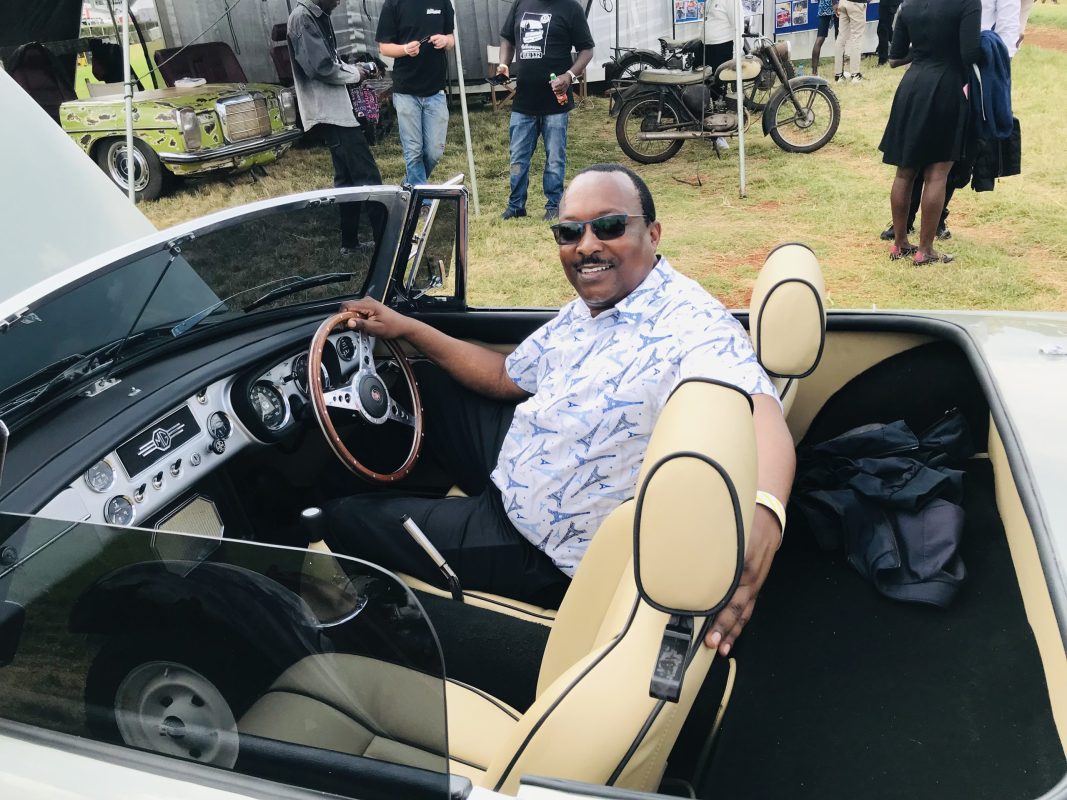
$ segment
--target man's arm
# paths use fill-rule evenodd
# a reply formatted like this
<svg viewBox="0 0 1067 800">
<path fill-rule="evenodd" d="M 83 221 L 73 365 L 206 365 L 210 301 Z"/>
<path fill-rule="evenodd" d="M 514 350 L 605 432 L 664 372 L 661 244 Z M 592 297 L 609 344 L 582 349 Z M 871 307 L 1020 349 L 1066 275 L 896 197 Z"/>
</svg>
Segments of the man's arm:
<svg viewBox="0 0 1067 800">
<path fill-rule="evenodd" d="M 504 400 L 525 398 L 530 396 L 518 386 L 507 373 L 504 354 L 451 337 L 421 322 L 401 314 L 374 300 L 366 299 L 344 302 L 341 311 L 358 311 L 363 318 L 350 321 L 349 327 L 375 337 L 388 339 L 403 338 L 424 355 L 432 360 L 466 388 L 486 396 Z"/>
<path fill-rule="evenodd" d="M 293 57 L 306 75 L 325 83 L 342 85 L 361 82 L 364 74 L 357 68 L 341 63 L 335 58 L 327 45 L 317 24 L 312 18 L 306 16 L 299 19 L 295 30 L 289 34 Z"/>
<path fill-rule="evenodd" d="M 501 36 L 499 51 L 499 62 L 497 70 L 498 74 L 502 73 L 510 76 L 510 68 L 509 66 L 513 59 L 514 55 L 514 44 Z"/>
<path fill-rule="evenodd" d="M 768 574 L 775 554 L 781 542 L 782 534 L 777 517 L 768 509 L 757 504 L 747 544 L 743 569 L 739 584 L 727 606 L 718 614 L 705 638 L 706 647 L 717 648 L 720 655 L 726 656 L 752 614 L 758 594 Z M 795 451 L 792 438 L 784 419 L 780 405 L 774 397 L 766 394 L 753 395 L 755 429 L 758 465 L 757 488 L 779 498 L 783 506 L 787 504 L 795 471 Z"/>
<path fill-rule="evenodd" d="M 1009 58 L 1014 58 L 1018 48 L 1017 44 L 1020 37 L 1021 7 L 1020 0 L 997 0 L 996 7 L 995 30 L 1004 43 L 1008 51 Z"/>
</svg>

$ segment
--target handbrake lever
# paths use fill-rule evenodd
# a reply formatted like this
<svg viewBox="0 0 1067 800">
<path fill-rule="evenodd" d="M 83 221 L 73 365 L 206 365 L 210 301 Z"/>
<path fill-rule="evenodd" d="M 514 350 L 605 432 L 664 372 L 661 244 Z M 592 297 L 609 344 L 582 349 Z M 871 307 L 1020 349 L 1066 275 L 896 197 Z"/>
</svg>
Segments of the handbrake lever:
<svg viewBox="0 0 1067 800">
<path fill-rule="evenodd" d="M 403 528 L 433 561 L 447 581 L 448 587 L 453 599 L 459 602 L 464 602 L 462 588 L 458 578 L 443 556 L 430 541 L 416 523 L 406 514 L 400 518 Z"/>
</svg>

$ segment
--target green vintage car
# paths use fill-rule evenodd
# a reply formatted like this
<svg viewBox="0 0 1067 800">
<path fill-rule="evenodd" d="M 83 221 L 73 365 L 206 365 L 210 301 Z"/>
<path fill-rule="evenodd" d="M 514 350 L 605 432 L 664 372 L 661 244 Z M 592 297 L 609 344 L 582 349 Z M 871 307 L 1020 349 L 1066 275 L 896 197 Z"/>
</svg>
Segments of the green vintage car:
<svg viewBox="0 0 1067 800">
<path fill-rule="evenodd" d="M 300 135 L 295 90 L 276 85 L 244 82 L 206 82 L 202 79 L 176 79 L 173 86 L 134 92 L 133 105 L 134 149 L 132 175 L 139 201 L 158 198 L 170 176 L 202 175 L 222 171 L 242 171 L 275 161 Z M 88 99 L 77 98 L 72 84 L 73 72 L 68 72 L 48 47 L 36 42 L 20 46 L 4 64 L 5 71 L 37 102 L 122 189 L 126 189 L 130 170 L 127 154 L 123 89 L 122 83 L 87 83 Z"/>
<path fill-rule="evenodd" d="M 221 171 L 241 171 L 272 162 L 284 153 L 302 133 L 298 126 L 295 91 L 272 84 L 207 84 L 191 87 L 170 87 L 136 93 L 133 100 L 134 149 L 132 173 L 138 199 L 151 200 L 159 196 L 169 175 L 189 176 Z M 58 111 L 61 126 L 121 188 L 126 189 L 130 170 L 126 144 L 124 100 L 121 93 L 63 102 Z"/>
</svg>

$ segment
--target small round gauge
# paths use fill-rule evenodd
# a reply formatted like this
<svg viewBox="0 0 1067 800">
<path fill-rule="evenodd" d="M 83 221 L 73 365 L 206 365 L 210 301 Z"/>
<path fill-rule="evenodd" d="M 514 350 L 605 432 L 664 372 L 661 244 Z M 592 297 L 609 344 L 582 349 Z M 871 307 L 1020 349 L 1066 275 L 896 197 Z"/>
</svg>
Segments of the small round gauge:
<svg viewBox="0 0 1067 800">
<path fill-rule="evenodd" d="M 103 493 L 109 490 L 114 482 L 115 476 L 114 469 L 107 460 L 101 460 L 88 469 L 83 477 L 88 485 L 94 492 Z"/>
<path fill-rule="evenodd" d="M 135 513 L 133 505 L 129 498 L 121 495 L 113 497 L 107 502 L 104 512 L 105 521 L 109 524 L 124 526 L 130 525 L 134 521 Z"/>
<path fill-rule="evenodd" d="M 232 432 L 232 424 L 228 416 L 225 412 L 216 412 L 211 414 L 207 421 L 207 427 L 209 433 L 213 439 L 228 439 Z"/>
<path fill-rule="evenodd" d="M 346 335 L 341 337 L 337 340 L 336 347 L 337 352 L 340 358 L 345 361 L 351 361 L 355 354 L 353 341 L 351 337 Z"/>
<path fill-rule="evenodd" d="M 278 430 L 285 422 L 286 408 L 282 397 L 275 387 L 269 383 L 261 381 L 253 384 L 249 390 L 249 400 L 254 412 L 258 415 L 265 427 L 270 430 Z"/>
<path fill-rule="evenodd" d="M 302 354 L 293 361 L 293 379 L 301 393 L 308 396 L 308 355 Z M 322 386 L 324 391 L 329 390 L 330 386 L 329 374 L 324 364 L 319 366 L 322 379 Z"/>
</svg>

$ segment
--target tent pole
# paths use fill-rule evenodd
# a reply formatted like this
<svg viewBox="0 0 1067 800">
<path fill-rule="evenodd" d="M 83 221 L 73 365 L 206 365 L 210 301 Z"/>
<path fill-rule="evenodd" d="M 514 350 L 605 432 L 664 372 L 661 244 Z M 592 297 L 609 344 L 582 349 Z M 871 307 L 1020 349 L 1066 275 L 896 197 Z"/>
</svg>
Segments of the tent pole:
<svg viewBox="0 0 1067 800">
<path fill-rule="evenodd" d="M 454 29 L 453 34 L 455 46 L 455 52 L 460 93 L 460 98 L 463 121 L 465 142 L 470 176 L 475 218 L 480 216 L 480 204 L 470 130 L 469 118 L 467 106 L 460 41 L 458 16 L 453 3 Z"/>
<path fill-rule="evenodd" d="M 128 191 L 128 197 L 131 203 L 136 204 L 135 177 L 135 165 L 133 137 L 133 85 L 131 73 L 130 48 L 129 0 L 122 0 L 123 22 L 122 36 L 124 91 L 126 143 L 126 164 Z"/>
<path fill-rule="evenodd" d="M 742 77 L 742 71 L 743 41 L 742 34 L 744 18 L 744 8 L 741 0 L 734 0 L 736 4 L 736 9 L 734 43 L 736 80 L 736 94 L 738 129 L 739 171 L 739 198 L 746 198 L 746 193 L 745 129 L 744 122 L 744 95 Z"/>
</svg>

